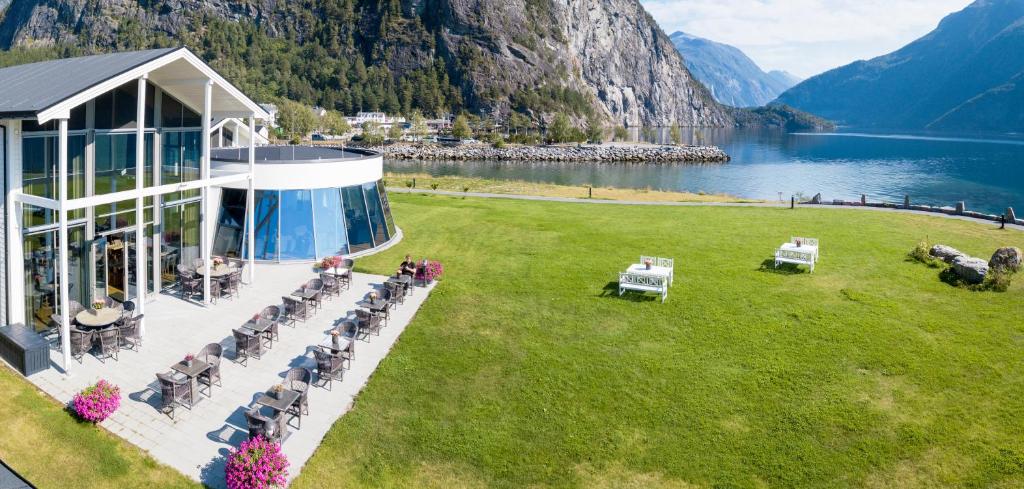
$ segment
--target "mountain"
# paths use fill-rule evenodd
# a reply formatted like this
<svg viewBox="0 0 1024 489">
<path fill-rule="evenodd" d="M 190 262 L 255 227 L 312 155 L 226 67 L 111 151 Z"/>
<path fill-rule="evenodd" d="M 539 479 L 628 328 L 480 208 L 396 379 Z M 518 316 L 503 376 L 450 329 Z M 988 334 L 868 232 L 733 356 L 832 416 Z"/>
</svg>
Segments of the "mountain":
<svg viewBox="0 0 1024 489">
<path fill-rule="evenodd" d="M 732 126 L 733 118 L 689 72 L 669 40 L 637 0 L 315 0 L 300 1 L 258 0 L 0 0 L 0 49 L 7 50 L 8 61 L 184 44 L 256 98 L 285 97 L 350 113 L 365 109 L 407 113 L 416 108 L 432 115 L 460 109 L 476 114 L 520 112 L 539 120 L 549 120 L 556 111 L 569 114 L 577 123 L 593 116 L 615 124 L 641 125 Z"/>
<path fill-rule="evenodd" d="M 800 81 L 786 72 L 778 71 L 766 73 L 739 49 L 731 46 L 677 31 L 669 36 L 675 47 L 682 55 L 686 65 L 693 75 L 707 87 L 718 102 L 735 107 L 752 107 L 764 105 Z"/>
<path fill-rule="evenodd" d="M 841 67 L 811 78 L 782 94 L 778 101 L 854 127 L 907 130 L 1024 132 L 1024 121 L 1021 112 L 1024 87 L 1024 0 L 978 0 L 962 10 L 945 17 L 934 31 L 891 54 Z"/>
<path fill-rule="evenodd" d="M 786 89 L 790 88 L 800 83 L 803 79 L 784 70 L 772 70 L 767 73 L 771 78 L 786 86 Z"/>
</svg>

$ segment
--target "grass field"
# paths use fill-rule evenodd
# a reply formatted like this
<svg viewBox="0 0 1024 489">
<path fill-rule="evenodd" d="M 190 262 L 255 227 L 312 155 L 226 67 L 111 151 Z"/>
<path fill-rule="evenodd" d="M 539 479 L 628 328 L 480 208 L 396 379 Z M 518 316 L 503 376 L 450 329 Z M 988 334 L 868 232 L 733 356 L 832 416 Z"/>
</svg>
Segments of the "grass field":
<svg viewBox="0 0 1024 489">
<path fill-rule="evenodd" d="M 405 239 L 391 251 L 358 260 L 359 270 L 390 274 L 406 252 L 444 262 L 445 277 L 358 398 L 354 410 L 339 420 L 292 486 L 297 487 L 517 487 L 1019 487 L 1024 485 L 1024 322 L 1024 276 L 1003 293 L 969 291 L 940 282 L 938 270 L 906 260 L 907 252 L 921 239 L 945 243 L 985 258 L 999 245 L 1024 245 L 1024 233 L 936 217 L 859 210 L 591 205 L 395 194 L 390 197 Z M 1 403 L 0 457 L 41 487 L 178 487 L 191 483 L 110 434 L 78 423 L 16 375 L 3 369 L 0 378 L 6 401 Z M 615 276 L 642 253 L 676 258 L 676 280 L 665 305 L 652 296 L 615 296 Z M 774 248 L 793 234 L 821 238 L 822 259 L 814 274 L 764 268 Z"/>
<path fill-rule="evenodd" d="M 940 282 L 937 270 L 905 260 L 908 250 L 925 237 L 986 258 L 1000 244 L 1024 245 L 1024 233 L 946 219 L 869 211 L 595 206 L 394 194 L 395 215 L 407 238 L 393 250 L 358 262 L 363 270 L 390 273 L 406 252 L 444 261 L 447 275 L 357 401 L 355 409 L 338 422 L 293 486 L 312 489 L 329 480 L 339 487 L 1020 487 L 1024 482 L 1024 396 L 1020 395 L 1024 370 L 1024 278 L 1004 293 L 966 291 Z M 617 272 L 643 254 L 675 257 L 677 278 L 666 304 L 640 297 L 619 298 L 611 291 Z M 823 258 L 814 274 L 777 272 L 762 267 L 774 248 L 794 234 L 821 238 Z"/>
<path fill-rule="evenodd" d="M 756 202 L 756 200 L 744 199 L 723 194 L 679 192 L 628 188 L 572 186 L 514 180 L 503 180 L 458 176 L 434 176 L 424 173 L 401 173 L 387 172 L 384 177 L 389 187 L 407 188 L 415 182 L 416 188 L 423 189 L 432 189 L 435 184 L 437 190 L 463 192 L 467 189 L 471 192 L 569 198 L 588 198 L 610 200 L 622 200 L 652 202 Z"/>
</svg>

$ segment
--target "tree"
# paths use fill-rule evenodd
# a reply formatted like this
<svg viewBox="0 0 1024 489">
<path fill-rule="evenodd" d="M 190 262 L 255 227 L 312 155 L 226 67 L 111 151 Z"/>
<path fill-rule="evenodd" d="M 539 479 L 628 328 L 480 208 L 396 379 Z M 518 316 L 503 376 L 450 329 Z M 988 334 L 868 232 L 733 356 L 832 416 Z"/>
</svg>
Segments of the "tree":
<svg viewBox="0 0 1024 489">
<path fill-rule="evenodd" d="M 623 126 L 616 126 L 614 130 L 614 138 L 619 141 L 625 141 L 629 138 L 629 134 L 628 129 Z"/>
<path fill-rule="evenodd" d="M 337 136 L 343 135 L 351 130 L 351 127 L 345 118 L 338 111 L 328 111 L 321 117 L 320 124 L 321 130 Z"/>
<path fill-rule="evenodd" d="M 528 130 L 531 125 L 529 117 L 518 112 L 512 112 L 509 119 L 509 127 L 517 136 L 520 130 Z"/>
<path fill-rule="evenodd" d="M 318 122 L 316 117 L 310 108 L 302 104 L 288 100 L 286 100 L 278 107 L 277 122 L 285 135 L 290 139 L 300 139 L 304 138 L 315 129 Z"/>
<path fill-rule="evenodd" d="M 600 119 L 596 114 L 592 114 L 588 119 L 588 123 L 585 136 L 587 141 L 599 143 L 603 142 L 605 135 L 605 129 Z"/>
<path fill-rule="evenodd" d="M 547 141 L 555 143 L 561 143 L 570 141 L 572 137 L 572 127 L 568 118 L 564 113 L 557 113 L 547 132 Z"/>
<path fill-rule="evenodd" d="M 363 141 L 370 146 L 383 144 L 384 137 L 378 123 L 373 121 L 367 121 L 362 124 L 363 136 Z"/>
<path fill-rule="evenodd" d="M 428 133 L 428 127 L 425 119 L 421 113 L 418 111 L 414 111 L 410 119 L 411 124 L 410 131 L 411 136 L 417 140 L 422 140 Z"/>
<path fill-rule="evenodd" d="M 388 139 L 393 141 L 397 141 L 401 139 L 404 133 L 402 125 L 398 123 L 393 123 L 390 127 L 388 131 Z"/>
<path fill-rule="evenodd" d="M 468 119 L 465 115 L 461 114 L 455 118 L 452 129 L 452 136 L 458 139 L 466 139 L 470 137 L 471 131 L 469 124 Z"/>
<path fill-rule="evenodd" d="M 679 125 L 677 123 L 673 123 L 670 128 L 669 136 L 672 143 L 677 145 L 682 143 L 682 137 Z"/>
</svg>

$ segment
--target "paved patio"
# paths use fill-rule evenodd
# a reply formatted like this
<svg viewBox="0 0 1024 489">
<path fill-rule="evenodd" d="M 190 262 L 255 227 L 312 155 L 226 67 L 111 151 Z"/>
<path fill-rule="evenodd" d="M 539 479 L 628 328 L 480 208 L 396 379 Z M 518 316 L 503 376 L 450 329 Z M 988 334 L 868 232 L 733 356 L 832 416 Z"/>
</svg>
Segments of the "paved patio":
<svg viewBox="0 0 1024 489">
<path fill-rule="evenodd" d="M 255 283 L 243 287 L 239 299 L 225 299 L 206 307 L 163 294 L 146 304 L 146 336 L 139 352 L 121 350 L 118 362 L 108 358 L 104 363 L 87 354 L 81 364 L 72 360 L 70 377 L 53 368 L 28 379 L 61 402 L 67 402 L 81 389 L 103 377 L 121 388 L 122 406 L 102 426 L 150 453 L 153 457 L 212 487 L 224 487 L 223 471 L 224 455 L 248 437 L 244 412 L 264 390 L 280 382 L 288 368 L 299 366 L 315 369 L 312 347 L 326 341 L 330 329 L 354 313 L 358 301 L 387 277 L 354 273 L 351 288 L 329 302 L 316 315 L 293 328 L 282 325 L 279 339 L 261 359 L 249 359 L 247 367 L 234 362 L 234 342 L 231 332 L 268 305 L 277 304 L 300 284 L 316 275 L 310 265 L 257 265 Z M 290 462 L 289 475 L 295 477 L 336 420 L 350 408 L 355 397 L 433 289 L 420 287 L 392 312 L 391 319 L 378 336 L 356 341 L 354 361 L 341 382 L 334 381 L 331 391 L 315 386 L 309 392 L 309 414 L 302 417 L 300 430 L 290 426 L 291 434 L 282 445 Z M 193 410 L 177 408 L 174 421 L 158 410 L 161 396 L 155 373 L 166 372 L 187 353 L 194 353 L 210 342 L 219 342 L 226 347 L 221 369 L 223 387 L 214 387 L 212 398 L 202 397 Z M 56 363 L 60 364 L 60 352 L 52 352 Z"/>
</svg>

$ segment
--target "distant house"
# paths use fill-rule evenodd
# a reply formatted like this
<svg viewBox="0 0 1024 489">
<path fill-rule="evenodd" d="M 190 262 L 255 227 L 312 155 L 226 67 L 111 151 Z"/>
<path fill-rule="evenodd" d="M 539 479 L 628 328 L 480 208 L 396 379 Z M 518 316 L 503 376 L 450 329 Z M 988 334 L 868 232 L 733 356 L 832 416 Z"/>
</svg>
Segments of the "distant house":
<svg viewBox="0 0 1024 489">
<path fill-rule="evenodd" d="M 216 148 L 243 147 L 248 147 L 250 138 L 248 124 L 244 121 L 238 118 L 224 118 L 214 122 L 211 128 L 211 147 Z M 254 144 L 257 146 L 262 146 L 270 144 L 269 137 L 269 131 L 266 125 L 257 125 Z"/>
<path fill-rule="evenodd" d="M 405 124 L 407 120 L 403 117 L 389 117 L 385 112 L 360 112 L 355 116 L 347 116 L 346 119 L 351 126 L 357 128 L 367 122 L 374 122 L 380 125 L 382 129 L 387 130 L 394 124 Z"/>
<path fill-rule="evenodd" d="M 263 104 L 259 104 L 262 109 L 268 114 L 271 115 L 269 119 L 265 121 L 265 124 L 271 128 L 277 128 L 276 120 L 276 116 L 278 111 L 278 107 L 274 104 L 268 103 Z"/>
</svg>

